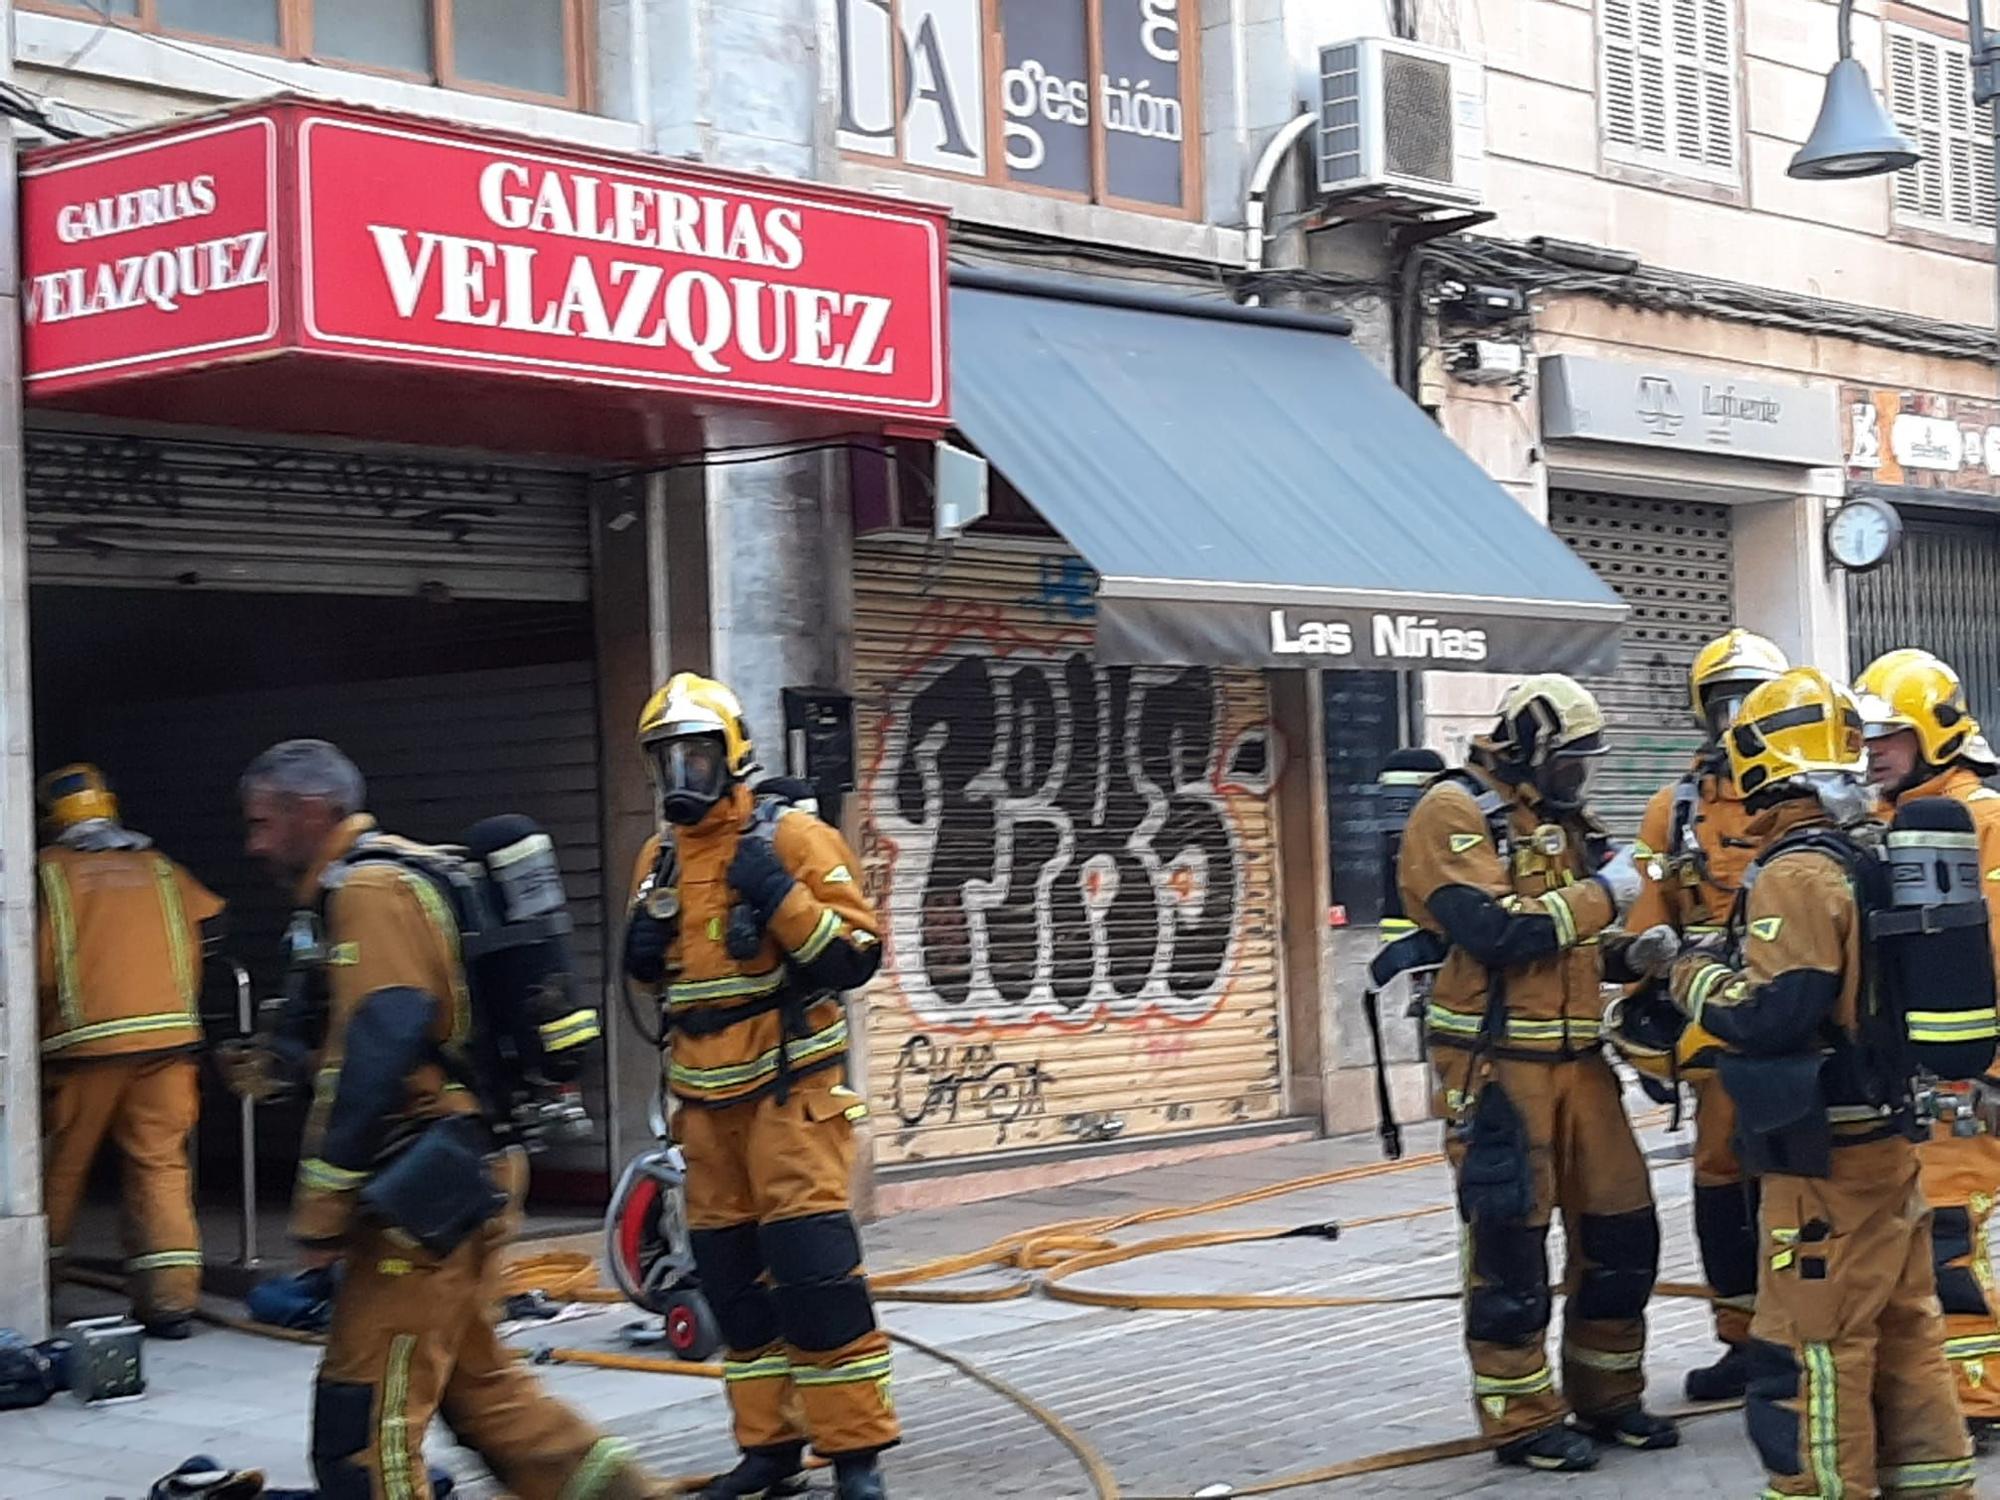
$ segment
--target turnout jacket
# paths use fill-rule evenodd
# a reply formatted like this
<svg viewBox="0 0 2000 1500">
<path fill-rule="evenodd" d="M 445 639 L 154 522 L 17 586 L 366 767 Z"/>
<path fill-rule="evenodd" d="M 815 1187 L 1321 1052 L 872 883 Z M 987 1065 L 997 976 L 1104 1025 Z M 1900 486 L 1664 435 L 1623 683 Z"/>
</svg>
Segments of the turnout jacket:
<svg viewBox="0 0 2000 1500">
<path fill-rule="evenodd" d="M 1740 968 L 1696 954 L 1679 962 L 1670 980 L 1677 1005 L 1732 1052 L 1753 1059 L 1801 1058 L 1834 1053 L 1822 1077 L 1835 1137 L 1879 1134 L 1885 1115 L 1867 1104 L 1867 1090 L 1857 1073 L 1846 1044 L 1858 1043 L 1862 965 L 1863 917 L 1845 867 L 1831 854 L 1805 848 L 1786 853 L 1763 867 L 1745 899 Z M 1833 824 L 1815 801 L 1786 802 L 1760 815 L 1751 826 L 1766 845 L 1796 830 Z"/>
<path fill-rule="evenodd" d="M 180 866 L 151 847 L 85 851 L 58 844 L 42 850 L 37 857 L 40 1051 L 48 1063 L 195 1049 L 202 1041 L 199 1007 L 202 945 L 200 925 L 220 915 L 225 904 Z"/>
<path fill-rule="evenodd" d="M 680 913 L 666 956 L 666 981 L 658 986 L 631 981 L 640 995 L 659 1001 L 673 1034 L 667 1071 L 670 1091 L 690 1104 L 721 1105 L 748 1099 L 775 1088 L 781 1075 L 796 1076 L 841 1064 L 849 1039 L 841 993 L 864 985 L 880 965 L 880 922 L 862 887 L 858 861 L 838 831 L 804 810 L 784 809 L 770 832 L 777 857 L 796 882 L 768 923 L 755 956 L 739 961 L 725 946 L 732 910 L 741 901 L 726 877 L 757 806 L 749 787 L 737 786 L 695 827 L 677 830 Z M 660 862 L 662 843 L 657 834 L 642 849 L 633 877 L 634 896 Z"/>
<path fill-rule="evenodd" d="M 443 1060 L 445 1048 L 464 1045 L 471 1032 L 470 995 L 459 952 L 458 929 L 442 894 L 423 875 L 390 863 L 363 863 L 344 870 L 330 890 L 323 885 L 326 870 L 376 827 L 373 818 L 357 814 L 335 831 L 296 893 L 302 910 L 323 907 L 322 968 L 327 1004 L 326 1036 L 319 1054 L 293 1201 L 292 1234 L 309 1246 L 338 1242 L 351 1228 L 358 1192 L 378 1165 L 437 1117 L 478 1112 L 476 1097 L 452 1080 Z"/>
<path fill-rule="evenodd" d="M 1641 897 L 1628 914 L 1625 925 L 1634 933 L 1662 923 L 1687 936 L 1719 931 L 1727 926 L 1746 871 L 1758 848 L 1749 832 L 1753 819 L 1731 777 L 1704 766 L 1702 757 L 1690 767 L 1694 796 L 1691 834 L 1697 848 L 1681 850 L 1682 865 L 1665 869 L 1657 880 L 1648 875 Z M 1652 855 L 1666 861 L 1672 841 L 1677 802 L 1683 782 L 1663 786 L 1649 802 L 1638 830 L 1639 855 L 1643 874 Z"/>
<path fill-rule="evenodd" d="M 1605 956 L 1596 938 L 1614 920 L 1613 900 L 1600 882 L 1590 879 L 1588 845 L 1596 830 L 1582 815 L 1545 821 L 1529 787 L 1507 787 L 1476 766 L 1467 768 L 1498 817 L 1503 811 L 1507 850 L 1496 849 L 1493 827 L 1476 791 L 1458 776 L 1442 779 L 1428 790 L 1413 810 L 1402 839 L 1398 878 L 1406 915 L 1420 927 L 1445 937 L 1451 948 L 1434 984 L 1426 1025 L 1433 1043 L 1472 1047 L 1479 1037 L 1494 976 L 1504 985 L 1506 1035 L 1491 1039 L 1500 1052 L 1555 1058 L 1594 1048 L 1601 1039 Z"/>
</svg>

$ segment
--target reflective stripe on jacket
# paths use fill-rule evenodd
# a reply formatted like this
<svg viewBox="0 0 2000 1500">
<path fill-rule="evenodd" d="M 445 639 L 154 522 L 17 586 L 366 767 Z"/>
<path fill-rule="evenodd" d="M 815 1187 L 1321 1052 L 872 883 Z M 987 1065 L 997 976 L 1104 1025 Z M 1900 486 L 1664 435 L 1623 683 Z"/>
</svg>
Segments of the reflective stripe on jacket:
<svg viewBox="0 0 2000 1500">
<path fill-rule="evenodd" d="M 634 986 L 659 1002 L 674 1031 L 669 1047 L 667 1084 L 683 1100 L 713 1105 L 752 1097 L 776 1085 L 782 1075 L 835 1066 L 844 1058 L 850 1038 L 839 987 L 871 972 L 880 952 L 879 920 L 863 889 L 859 862 L 837 830 L 804 811 L 783 813 L 771 831 L 776 854 L 796 882 L 770 921 L 756 955 L 740 961 L 727 951 L 727 930 L 738 896 L 728 883 L 728 872 L 754 806 L 749 790 L 740 787 L 698 826 L 679 831 L 678 932 L 667 956 L 668 981 L 663 987 Z M 634 873 L 635 892 L 660 859 L 657 836 L 643 848 Z M 789 1027 L 777 1001 L 790 1001 Z"/>
<path fill-rule="evenodd" d="M 59 846 L 43 850 L 37 861 L 41 1053 L 60 1061 L 188 1048 L 200 1042 L 201 923 L 219 915 L 225 904 L 167 857 L 151 849 L 115 849 L 89 853 Z"/>
</svg>

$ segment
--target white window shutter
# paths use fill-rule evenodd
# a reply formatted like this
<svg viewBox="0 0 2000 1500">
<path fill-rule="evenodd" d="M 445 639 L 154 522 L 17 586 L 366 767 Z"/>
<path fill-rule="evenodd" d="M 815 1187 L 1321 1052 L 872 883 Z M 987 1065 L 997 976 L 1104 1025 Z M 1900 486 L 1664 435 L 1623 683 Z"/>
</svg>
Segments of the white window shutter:
<svg viewBox="0 0 2000 1500">
<path fill-rule="evenodd" d="M 1602 0 L 1603 56 L 1602 100 L 1606 141 L 1625 147 L 1637 146 L 1639 135 L 1635 0 Z"/>
<path fill-rule="evenodd" d="M 1611 154 L 1668 171 L 1733 183 L 1737 178 L 1740 150 L 1737 134 L 1736 25 L 1739 0 L 1599 0 L 1602 104 L 1605 140 Z"/>
<path fill-rule="evenodd" d="M 1994 171 L 1994 151 L 1992 106 L 1984 106 L 1973 112 L 1973 190 L 1972 221 L 1976 227 L 1989 232 L 1994 228 L 1996 211 Z"/>
<path fill-rule="evenodd" d="M 1701 57 L 1704 73 L 1704 128 L 1700 158 L 1711 167 L 1733 171 L 1737 164 L 1736 124 L 1737 114 L 1737 81 L 1734 39 L 1734 8 L 1730 0 L 1703 0 L 1701 46 Z"/>
<path fill-rule="evenodd" d="M 1922 154 L 1918 164 L 1893 176 L 1893 203 L 1897 220 L 1960 234 L 1989 233 L 1994 224 L 1995 202 L 1992 174 L 1992 121 L 1990 109 L 1972 106 L 1970 70 L 1964 45 L 1892 25 L 1887 32 L 1887 92 L 1890 111 L 1897 125 Z"/>
<path fill-rule="evenodd" d="M 1890 111 L 1898 129 L 1922 151 L 1923 147 L 1922 123 L 1917 106 L 1917 53 L 1915 41 L 1905 33 L 1892 30 L 1888 36 L 1887 92 Z M 1921 162 L 1906 170 L 1893 174 L 1894 201 L 1899 214 L 1921 213 L 1922 193 L 1920 180 L 1926 164 Z"/>
<path fill-rule="evenodd" d="M 1640 134 L 1639 145 L 1645 152 L 1665 156 L 1670 148 L 1672 122 L 1668 107 L 1667 63 L 1660 55 L 1643 52 L 1638 59 L 1639 81 Z"/>
</svg>

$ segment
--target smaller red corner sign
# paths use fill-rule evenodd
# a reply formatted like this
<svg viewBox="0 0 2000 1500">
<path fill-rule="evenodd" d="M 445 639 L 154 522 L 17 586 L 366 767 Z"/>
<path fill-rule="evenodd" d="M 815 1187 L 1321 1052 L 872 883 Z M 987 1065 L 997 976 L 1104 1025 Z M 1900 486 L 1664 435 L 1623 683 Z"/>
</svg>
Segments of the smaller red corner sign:
<svg viewBox="0 0 2000 1500">
<path fill-rule="evenodd" d="M 256 115 L 181 132 L 154 135 L 71 153 L 21 172 L 23 375 L 30 392 L 45 395 L 138 373 L 197 366 L 274 344 L 280 335 L 281 257 L 277 230 L 279 130 L 272 117 Z"/>
</svg>

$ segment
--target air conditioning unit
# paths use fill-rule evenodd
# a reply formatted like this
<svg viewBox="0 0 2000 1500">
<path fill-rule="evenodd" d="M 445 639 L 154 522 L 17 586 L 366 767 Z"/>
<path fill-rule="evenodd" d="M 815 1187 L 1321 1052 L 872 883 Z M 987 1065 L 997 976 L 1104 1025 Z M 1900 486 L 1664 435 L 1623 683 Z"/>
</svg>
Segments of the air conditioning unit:
<svg viewBox="0 0 2000 1500">
<path fill-rule="evenodd" d="M 1483 200 L 1485 117 L 1482 67 L 1467 57 L 1395 38 L 1365 37 L 1323 46 L 1320 50 L 1320 116 L 1316 137 L 1317 182 L 1321 195 L 1336 199 L 1365 194 L 1432 207 L 1477 207 Z"/>
</svg>

